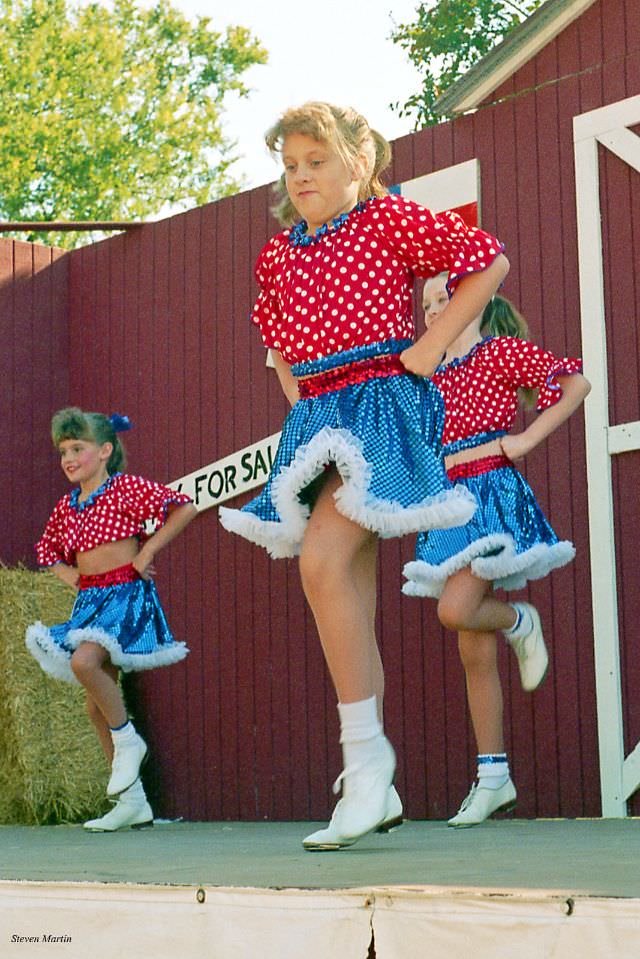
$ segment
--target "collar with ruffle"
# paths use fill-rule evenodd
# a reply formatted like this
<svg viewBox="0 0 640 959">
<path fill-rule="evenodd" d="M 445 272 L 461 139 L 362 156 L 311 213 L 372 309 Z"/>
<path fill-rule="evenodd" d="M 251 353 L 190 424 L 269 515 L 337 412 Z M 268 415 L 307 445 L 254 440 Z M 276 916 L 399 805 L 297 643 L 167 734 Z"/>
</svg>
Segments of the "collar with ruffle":
<svg viewBox="0 0 640 959">
<path fill-rule="evenodd" d="M 307 234 L 308 226 L 307 221 L 303 220 L 291 228 L 288 238 L 289 243 L 294 246 L 308 246 L 320 242 L 324 237 L 335 233 L 354 215 L 363 210 L 373 197 L 370 197 L 361 201 L 349 211 L 341 214 L 331 220 L 331 223 L 326 223 L 316 229 L 315 233 L 311 235 Z"/>
<path fill-rule="evenodd" d="M 99 497 L 108 489 L 115 478 L 121 475 L 119 471 L 108 477 L 103 484 L 89 495 L 86 500 L 80 502 L 79 498 L 81 491 L 80 487 L 76 487 L 70 494 L 70 507 L 79 512 L 80 512 L 92 505 L 98 497 Z"/>
<path fill-rule="evenodd" d="M 454 368 L 461 365 L 469 360 L 480 349 L 486 344 L 496 338 L 492 335 L 488 335 L 478 342 L 474 344 L 468 352 L 462 356 L 453 358 L 447 363 L 441 363 L 437 368 L 435 372 L 442 372 L 450 368 Z"/>
</svg>

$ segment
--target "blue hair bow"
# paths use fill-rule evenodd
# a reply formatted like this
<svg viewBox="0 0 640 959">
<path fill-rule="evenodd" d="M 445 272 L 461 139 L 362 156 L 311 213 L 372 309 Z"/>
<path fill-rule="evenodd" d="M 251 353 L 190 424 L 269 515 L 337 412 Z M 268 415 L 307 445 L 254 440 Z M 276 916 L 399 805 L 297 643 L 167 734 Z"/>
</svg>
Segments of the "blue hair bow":
<svg viewBox="0 0 640 959">
<path fill-rule="evenodd" d="M 114 413 L 109 417 L 109 421 L 116 433 L 128 431 L 132 428 L 132 424 L 127 416 Z"/>
</svg>

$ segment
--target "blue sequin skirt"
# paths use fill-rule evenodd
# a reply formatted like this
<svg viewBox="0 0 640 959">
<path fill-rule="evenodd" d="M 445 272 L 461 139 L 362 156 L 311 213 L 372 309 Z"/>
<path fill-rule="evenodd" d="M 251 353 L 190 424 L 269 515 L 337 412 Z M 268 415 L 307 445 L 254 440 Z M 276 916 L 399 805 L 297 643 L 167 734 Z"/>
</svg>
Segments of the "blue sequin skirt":
<svg viewBox="0 0 640 959">
<path fill-rule="evenodd" d="M 69 621 L 49 627 L 40 622 L 33 623 L 26 631 L 26 645 L 46 673 L 58 679 L 78 684 L 70 664 L 72 653 L 84 642 L 98 643 L 108 651 L 112 663 L 126 672 L 143 670 L 172 664 L 181 660 L 188 654 L 186 644 L 173 640 L 154 582 L 139 578 L 136 573 L 129 581 L 83 588 L 82 581 Z"/>
<path fill-rule="evenodd" d="M 396 369 L 392 374 L 376 368 L 369 379 L 364 361 L 374 363 L 379 357 L 391 360 L 411 343 L 397 340 L 367 345 L 291 367 L 296 377 L 323 377 L 326 389 L 298 401 L 286 418 L 270 476 L 260 495 L 239 510 L 220 507 L 220 519 L 224 527 L 266 548 L 275 559 L 299 554 L 314 494 L 313 483 L 319 480 L 328 464 L 334 464 L 343 482 L 335 494 L 336 508 L 346 517 L 385 538 L 433 528 L 457 526 L 468 521 L 475 509 L 475 500 L 464 486 L 450 484 L 444 469 L 441 446 L 444 417 L 443 398 L 431 381 Z"/>
<path fill-rule="evenodd" d="M 572 542 L 559 540 L 542 512 L 528 483 L 521 473 L 511 465 L 501 465 L 485 472 L 459 479 L 478 500 L 478 510 L 467 525 L 445 530 L 435 530 L 418 535 L 414 561 L 405 565 L 403 572 L 407 580 L 403 587 L 405 595 L 439 598 L 450 575 L 468 567 L 479 578 L 493 582 L 494 587 L 509 590 L 523 588 L 528 581 L 542 578 L 552 570 L 570 562 L 576 556 Z M 510 462 L 505 458 L 499 457 L 501 464 Z"/>
</svg>

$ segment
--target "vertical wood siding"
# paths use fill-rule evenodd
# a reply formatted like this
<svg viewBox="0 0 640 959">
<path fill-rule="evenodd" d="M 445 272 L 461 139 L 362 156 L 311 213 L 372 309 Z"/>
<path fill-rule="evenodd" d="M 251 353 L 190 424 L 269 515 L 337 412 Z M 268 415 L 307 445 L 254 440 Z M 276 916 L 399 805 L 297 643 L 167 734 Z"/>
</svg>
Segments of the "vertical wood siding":
<svg viewBox="0 0 640 959">
<path fill-rule="evenodd" d="M 271 189 L 264 187 L 74 252 L 62 261 L 69 270 L 69 353 L 61 348 L 66 313 L 56 311 L 42 289 L 22 304 L 19 283 L 1 316 L 15 345 L 15 356 L 1 360 L 46 446 L 46 420 L 66 389 L 66 359 L 69 363 L 68 399 L 84 407 L 128 413 L 136 426 L 127 439 L 131 470 L 166 482 L 277 431 L 288 408 L 256 334 L 246 319 L 257 288 L 251 272 L 257 253 L 277 227 L 269 212 Z M 324 819 L 332 808 L 331 782 L 340 769 L 335 703 L 310 614 L 304 605 L 295 561 L 270 561 L 264 551 L 222 530 L 214 510 L 202 514 L 159 560 L 158 586 L 177 637 L 186 640 L 192 652 L 184 663 L 134 679 L 153 755 L 152 782 L 157 814 L 194 819 Z M 499 100 L 468 116 L 396 141 L 391 182 L 403 181 L 477 156 L 481 164 L 481 224 L 504 240 L 512 267 L 504 289 L 530 321 L 531 338 L 558 353 L 580 355 L 580 336 L 572 116 L 639 92 L 640 55 L 632 49 L 629 25 L 634 0 L 601 0 L 501 88 Z M 600 811 L 596 733 L 583 420 L 580 414 L 531 455 L 524 469 L 561 538 L 576 542 L 577 561 L 526 591 L 542 613 L 551 653 L 551 674 L 535 696 L 522 693 L 513 661 L 501 650 L 507 744 L 519 790 L 520 816 L 596 816 Z M 401 570 L 413 547 L 409 539 L 381 543 L 378 622 L 387 675 L 386 726 L 398 752 L 398 783 L 410 818 L 442 818 L 455 812 L 474 775 L 475 749 L 454 635 L 439 628 L 433 603 L 400 596 Z M 612 422 L 640 418 L 637 284 L 632 263 L 638 263 L 638 178 L 612 157 L 602 157 Z M 614 466 L 619 508 L 618 532 L 628 748 L 640 738 L 640 712 L 637 701 L 640 600 L 632 555 L 640 533 L 634 489 L 640 454 L 625 454 Z M 55 466 L 40 457 L 38 499 L 14 525 L 16 543 L 32 537 L 53 501 Z M 49 331 L 36 339 L 48 358 L 47 374 L 38 369 L 40 404 L 32 403 L 35 382 L 12 371 L 31 365 L 29 332 L 41 299 L 52 318 Z M 0 244 L 1 274 L 32 275 L 32 249 L 18 244 L 7 267 L 7 247 Z M 16 455 L 32 455 L 17 432 Z M 4 460 L 4 483 L 14 489 Z"/>
<path fill-rule="evenodd" d="M 50 412 L 66 403 L 68 392 L 69 342 L 68 335 L 68 258 L 59 250 L 44 246 L 0 238 L 0 418 L 3 433 L 2 454 L 0 458 L 0 497 L 2 504 L 0 524 L 0 561 L 6 564 L 25 563 L 32 566 L 35 560 L 33 547 L 54 502 L 64 490 L 64 480 L 49 439 Z"/>
</svg>

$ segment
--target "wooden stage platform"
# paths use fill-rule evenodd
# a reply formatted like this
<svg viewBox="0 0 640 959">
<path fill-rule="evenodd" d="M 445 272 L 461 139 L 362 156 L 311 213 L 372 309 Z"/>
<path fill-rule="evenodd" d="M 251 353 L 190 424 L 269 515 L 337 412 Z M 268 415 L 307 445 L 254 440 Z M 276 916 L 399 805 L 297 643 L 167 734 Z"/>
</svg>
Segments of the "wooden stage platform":
<svg viewBox="0 0 640 959">
<path fill-rule="evenodd" d="M 150 830 L 88 835 L 78 826 L 38 827 L 0 827 L 0 957 L 7 959 L 55 954 L 66 959 L 101 959 L 121 954 L 129 958 L 273 959 L 418 959 L 470 959 L 540 959 L 636 959 L 640 954 L 640 821 L 631 820 L 496 820 L 473 829 L 454 830 L 439 822 L 409 822 L 389 836 L 368 836 L 353 848 L 336 853 L 306 853 L 299 841 L 316 823 L 160 823 Z"/>
</svg>

